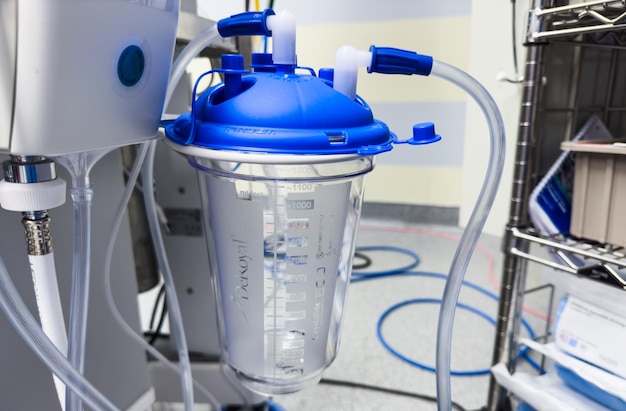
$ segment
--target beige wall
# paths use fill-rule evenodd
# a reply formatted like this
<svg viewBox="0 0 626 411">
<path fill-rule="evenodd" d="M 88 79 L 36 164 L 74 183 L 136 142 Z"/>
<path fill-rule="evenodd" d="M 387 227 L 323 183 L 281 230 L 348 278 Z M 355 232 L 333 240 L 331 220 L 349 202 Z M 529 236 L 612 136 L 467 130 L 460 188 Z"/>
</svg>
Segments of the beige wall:
<svg viewBox="0 0 626 411">
<path fill-rule="evenodd" d="M 489 90 L 499 107 L 504 120 L 507 137 L 507 156 L 501 185 L 492 211 L 485 227 L 485 232 L 501 236 L 508 219 L 516 137 L 521 98 L 521 85 L 504 82 L 497 80 L 497 75 L 502 72 L 512 79 L 514 75 L 511 35 L 511 3 L 485 0 L 474 0 L 472 8 L 471 42 L 469 72 Z M 466 143 L 464 155 L 461 207 L 461 225 L 465 224 L 470 215 L 481 185 L 488 156 L 487 126 L 476 104 L 469 104 L 466 119 Z M 517 2 L 517 34 L 519 71 L 523 74 L 525 52 L 521 45 L 527 2 Z"/>
</svg>

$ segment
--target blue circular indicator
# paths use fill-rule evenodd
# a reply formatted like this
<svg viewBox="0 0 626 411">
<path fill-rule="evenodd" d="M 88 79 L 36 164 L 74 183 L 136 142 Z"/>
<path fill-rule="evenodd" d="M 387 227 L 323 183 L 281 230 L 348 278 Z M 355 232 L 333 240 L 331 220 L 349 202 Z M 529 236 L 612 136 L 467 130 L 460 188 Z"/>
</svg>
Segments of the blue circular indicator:
<svg viewBox="0 0 626 411">
<path fill-rule="evenodd" d="M 144 72 L 145 66 L 145 57 L 141 48 L 136 45 L 132 45 L 125 48 L 122 52 L 119 58 L 117 67 L 118 77 L 121 82 L 124 86 L 131 87 L 137 84 L 140 80 Z"/>
</svg>

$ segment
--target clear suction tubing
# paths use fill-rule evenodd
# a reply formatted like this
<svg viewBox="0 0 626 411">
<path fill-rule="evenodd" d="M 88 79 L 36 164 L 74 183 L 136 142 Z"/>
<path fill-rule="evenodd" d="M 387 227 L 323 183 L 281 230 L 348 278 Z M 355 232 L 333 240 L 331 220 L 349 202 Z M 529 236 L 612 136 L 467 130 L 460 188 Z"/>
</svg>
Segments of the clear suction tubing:
<svg viewBox="0 0 626 411">
<path fill-rule="evenodd" d="M 489 159 L 481 191 L 461 239 L 451 265 L 449 276 L 444 289 L 443 300 L 440 311 L 437 338 L 437 348 L 436 369 L 438 406 L 439 410 L 451 410 L 450 363 L 452 333 L 455 310 L 465 273 L 478 240 L 496 196 L 504 165 L 505 157 L 505 132 L 503 120 L 496 103 L 486 89 L 477 81 L 466 73 L 456 68 L 441 62 L 434 62 L 431 74 L 448 81 L 458 86 L 467 92 L 477 102 L 486 118 L 488 123 L 490 138 L 490 148 Z"/>
<path fill-rule="evenodd" d="M 367 66 L 368 71 L 388 74 L 423 75 L 433 75 L 448 81 L 464 90 L 478 103 L 488 123 L 490 140 L 490 154 L 484 181 L 479 196 L 452 261 L 444 291 L 438 324 L 436 369 L 438 409 L 447 411 L 452 409 L 450 381 L 450 360 L 453 324 L 455 311 L 464 276 L 473 252 L 496 196 L 505 161 L 505 130 L 501 114 L 495 102 L 489 93 L 478 81 L 458 68 L 411 51 L 388 48 L 377 48 L 372 46 L 368 52 L 359 52 L 349 47 L 341 48 L 336 58 L 342 62 L 338 65 L 342 70 L 341 77 L 336 77 L 335 88 L 339 87 L 344 94 L 353 97 L 356 79 L 355 66 Z"/>
</svg>

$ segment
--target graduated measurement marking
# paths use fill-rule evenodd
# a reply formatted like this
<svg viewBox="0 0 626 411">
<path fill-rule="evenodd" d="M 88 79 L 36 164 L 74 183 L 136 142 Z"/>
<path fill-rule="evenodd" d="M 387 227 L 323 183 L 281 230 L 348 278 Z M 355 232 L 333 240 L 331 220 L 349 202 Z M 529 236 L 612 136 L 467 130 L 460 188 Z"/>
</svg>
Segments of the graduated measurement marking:
<svg viewBox="0 0 626 411">
<path fill-rule="evenodd" d="M 291 256 L 287 256 L 287 260 L 288 264 L 297 266 L 306 265 L 308 262 L 308 255 L 289 255 Z"/>
<path fill-rule="evenodd" d="M 290 230 L 308 230 L 310 225 L 310 221 L 309 218 L 289 218 L 291 219 L 287 219 L 287 229 Z"/>
<path fill-rule="evenodd" d="M 306 311 L 304 310 L 299 310 L 295 311 L 289 311 L 285 313 L 284 318 L 289 321 L 300 320 L 302 320 L 306 318 Z"/>
<path fill-rule="evenodd" d="M 290 247 L 295 248 L 299 248 L 306 247 L 309 243 L 308 237 L 306 236 L 300 236 L 298 237 L 288 237 L 287 240 L 287 245 Z"/>
<path fill-rule="evenodd" d="M 298 331 L 309 322 L 308 301 L 320 295 L 310 295 L 307 285 L 313 274 L 308 272 L 308 265 L 314 258 L 311 249 L 317 241 L 313 232 L 313 225 L 317 226 L 317 217 L 312 214 L 316 208 L 316 201 L 313 194 L 297 194 L 294 199 L 286 196 L 281 197 L 280 188 L 290 192 L 313 191 L 314 186 L 311 182 L 282 187 L 275 187 L 275 200 L 272 206 L 274 214 L 266 216 L 265 239 L 277 248 L 270 250 L 274 256 L 265 255 L 272 260 L 265 274 L 265 292 L 267 308 L 272 307 L 273 313 L 265 316 L 266 342 L 266 357 L 269 361 L 266 365 L 273 368 L 274 375 L 295 375 L 304 373 L 303 363 L 307 344 L 303 329 Z M 316 300 L 318 307 L 316 313 L 319 317 L 323 311 Z M 275 240 L 280 238 L 280 242 L 269 241 L 271 234 Z"/>
<path fill-rule="evenodd" d="M 286 350 L 291 350 L 300 349 L 304 348 L 305 343 L 303 339 L 294 340 L 284 339 L 282 343 L 282 348 Z"/>
<path fill-rule="evenodd" d="M 303 302 L 307 300 L 306 297 L 306 292 L 294 292 L 290 293 L 287 293 L 285 299 L 289 302 Z"/>
<path fill-rule="evenodd" d="M 288 190 L 294 192 L 312 192 L 313 190 L 313 184 L 311 183 L 295 183 L 287 187 Z"/>
<path fill-rule="evenodd" d="M 296 200 L 286 200 L 286 206 L 287 210 L 302 211 L 309 211 L 315 208 L 315 199 L 298 199 Z"/>
<path fill-rule="evenodd" d="M 307 279 L 307 274 L 301 273 L 303 274 L 289 274 L 285 275 L 285 280 L 284 278 L 285 283 L 289 284 L 300 283 L 306 283 Z"/>
</svg>

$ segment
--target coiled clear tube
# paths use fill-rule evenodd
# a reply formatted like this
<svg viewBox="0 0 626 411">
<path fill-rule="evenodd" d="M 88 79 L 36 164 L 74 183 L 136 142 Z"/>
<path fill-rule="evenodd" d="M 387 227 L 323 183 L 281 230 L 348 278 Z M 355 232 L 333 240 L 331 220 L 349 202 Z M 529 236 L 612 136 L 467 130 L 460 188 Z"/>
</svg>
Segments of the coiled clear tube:
<svg viewBox="0 0 626 411">
<path fill-rule="evenodd" d="M 479 105 L 488 122 L 491 145 L 486 173 L 479 196 L 461 239 L 453 259 L 444 291 L 438 321 L 436 372 L 438 407 L 439 411 L 446 411 L 451 410 L 450 364 L 451 359 L 452 331 L 456 306 L 463 281 L 464 276 L 473 252 L 496 196 L 503 169 L 505 157 L 505 130 L 501 114 L 495 102 L 487 90 L 475 79 L 463 71 L 450 65 L 434 60 L 431 74 L 448 81 L 466 91 Z"/>
</svg>

